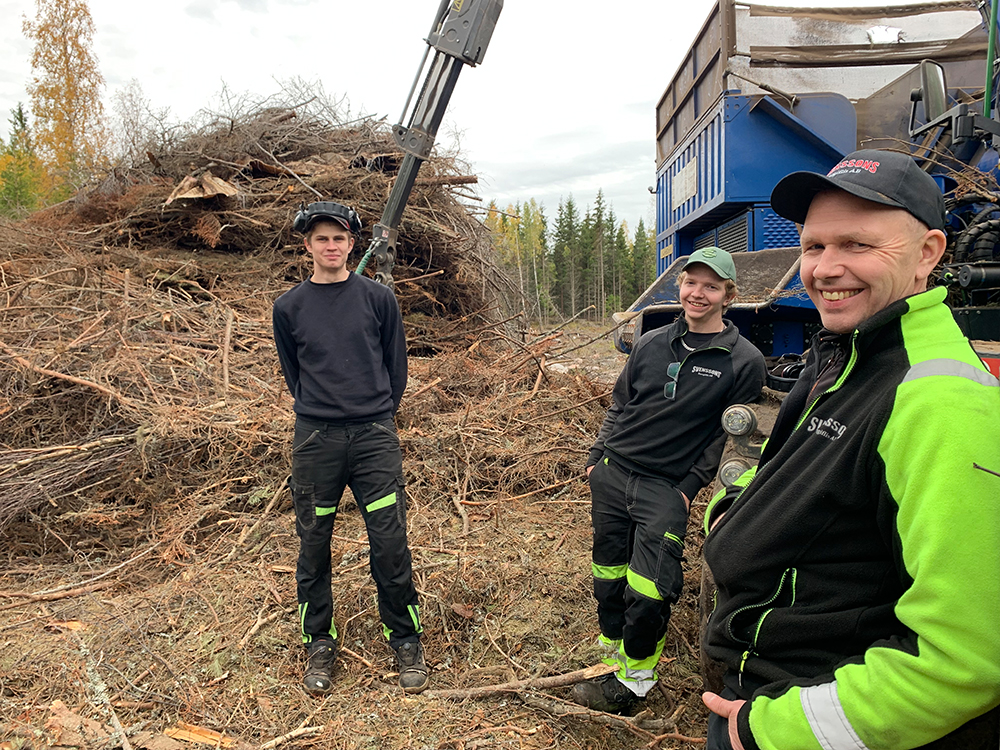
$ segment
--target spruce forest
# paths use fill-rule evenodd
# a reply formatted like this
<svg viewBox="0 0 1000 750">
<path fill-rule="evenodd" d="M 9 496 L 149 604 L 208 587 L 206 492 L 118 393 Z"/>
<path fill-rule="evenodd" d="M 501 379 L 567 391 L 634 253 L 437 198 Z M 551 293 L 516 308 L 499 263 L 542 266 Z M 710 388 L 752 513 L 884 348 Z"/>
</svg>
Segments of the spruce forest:
<svg viewBox="0 0 1000 750">
<path fill-rule="evenodd" d="M 604 321 L 617 311 L 625 310 L 655 278 L 655 233 L 641 217 L 631 233 L 627 222 L 619 219 L 600 191 L 592 204 L 581 210 L 572 195 L 559 202 L 554 223 L 550 224 L 544 208 L 531 199 L 501 210 L 494 204 L 490 204 L 486 222 L 493 234 L 499 257 L 506 270 L 517 283 L 526 307 L 526 317 L 546 323 L 550 320 L 580 317 Z"/>
</svg>

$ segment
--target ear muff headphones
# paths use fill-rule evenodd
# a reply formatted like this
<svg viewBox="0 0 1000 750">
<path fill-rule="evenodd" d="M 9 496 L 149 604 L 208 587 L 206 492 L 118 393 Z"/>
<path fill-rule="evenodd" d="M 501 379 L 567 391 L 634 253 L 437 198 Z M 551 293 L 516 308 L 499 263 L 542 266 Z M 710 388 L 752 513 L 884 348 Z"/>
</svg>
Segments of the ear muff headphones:
<svg viewBox="0 0 1000 750">
<path fill-rule="evenodd" d="M 314 223 L 320 220 L 335 221 L 345 226 L 353 233 L 360 233 L 362 224 L 358 214 L 352 209 L 342 204 L 330 201 L 321 201 L 301 206 L 294 219 L 292 226 L 293 230 L 302 234 L 306 234 Z"/>
</svg>

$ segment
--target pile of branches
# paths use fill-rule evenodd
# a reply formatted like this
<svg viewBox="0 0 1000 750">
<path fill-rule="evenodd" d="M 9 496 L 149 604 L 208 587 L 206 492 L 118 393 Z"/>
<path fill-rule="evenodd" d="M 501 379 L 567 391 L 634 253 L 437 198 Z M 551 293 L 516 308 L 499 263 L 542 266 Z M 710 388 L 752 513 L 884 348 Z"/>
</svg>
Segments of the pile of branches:
<svg viewBox="0 0 1000 750">
<path fill-rule="evenodd" d="M 596 660 L 589 555 L 589 494 L 580 469 L 608 405 L 610 386 L 573 371 L 562 373 L 547 364 L 569 349 L 558 332 L 512 335 L 502 321 L 407 316 L 407 341 L 435 341 L 435 357 L 410 356 L 410 379 L 397 420 L 404 453 L 409 535 L 436 691 L 418 703 L 398 695 L 373 596 L 365 531 L 360 515 L 347 500 L 334 537 L 338 625 L 343 641 L 336 693 L 321 702 L 300 691 L 301 649 L 295 647 L 294 526 L 286 484 L 293 416 L 270 337 L 270 303 L 290 283 L 275 280 L 262 257 L 143 251 L 64 242 L 65 234 L 0 227 L 0 392 L 0 531 L 5 539 L 0 594 L 7 648 L 2 662 L 0 722 L 9 735 L 48 746 L 95 746 L 68 740 L 71 722 L 99 720 L 132 739 L 133 747 L 151 747 L 135 728 L 187 738 L 223 732 L 230 747 L 405 747 L 417 736 L 428 747 L 467 746 L 491 732 L 513 733 L 520 746 L 544 748 L 562 741 L 618 750 L 637 738 L 650 747 L 676 747 L 701 733 L 697 667 L 696 567 L 687 568 L 688 592 L 674 611 L 672 637 L 661 668 L 664 684 L 641 717 L 612 718 L 566 705 L 558 694 Z M 503 696 L 487 704 L 450 702 L 485 694 Z M 525 706 L 513 712 L 507 699 L 516 694 Z"/>
<path fill-rule="evenodd" d="M 93 242 L 108 248 L 163 248 L 288 258 L 301 250 L 301 238 L 290 230 L 293 216 L 299 205 L 317 200 L 334 200 L 355 207 L 368 229 L 379 221 L 404 155 L 394 143 L 390 128 L 381 120 L 366 116 L 345 122 L 335 108 L 313 106 L 316 102 L 282 103 L 270 100 L 236 104 L 230 113 L 209 115 L 160 150 L 146 150 L 146 161 L 116 169 L 100 183 L 68 201 L 34 215 L 30 220 L 37 226 L 78 232 Z M 504 307 L 516 289 L 495 263 L 488 231 L 469 209 L 470 201 L 479 200 L 466 187 L 478 180 L 458 157 L 440 152 L 424 163 L 401 221 L 394 276 L 399 284 L 402 311 L 437 316 L 461 316 L 473 311 Z M 300 281 L 305 270 L 301 261 L 282 275 L 289 280 Z M 360 255 L 368 245 L 368 237 L 360 237 L 354 251 Z"/>
<path fill-rule="evenodd" d="M 196 733 L 209 726 L 265 749 L 296 741 L 327 747 L 331 738 L 358 737 L 364 746 L 401 747 L 416 735 L 439 747 L 477 741 L 496 727 L 547 747 L 582 735 L 617 749 L 620 726 L 653 748 L 689 739 L 673 732 L 684 710 L 695 733 L 702 719 L 694 663 L 698 628 L 692 594 L 676 607 L 673 641 L 661 669 L 669 688 L 651 701 L 666 719 L 609 720 L 592 712 L 566 719 L 558 699 L 512 717 L 503 700 L 490 711 L 432 703 L 416 711 L 396 700 L 367 568 L 367 543 L 360 515 L 346 506 L 333 541 L 339 608 L 344 608 L 343 690 L 318 704 L 293 686 L 301 677 L 300 649 L 290 649 L 296 544 L 287 483 L 293 412 L 274 349 L 270 323 L 273 301 L 310 270 L 288 228 L 297 203 L 321 196 L 353 204 L 369 225 L 377 219 L 400 159 L 381 123 L 367 119 L 331 125 L 302 108 L 255 109 L 249 117 L 217 118 L 100 186 L 15 226 L 0 224 L 0 528 L 4 539 L 0 599 L 8 648 L 0 664 L 0 727 L 21 738 L 67 738 L 76 716 L 65 707 L 95 705 L 120 735 L 140 726 Z M 593 663 L 589 552 L 589 494 L 580 470 L 609 403 L 610 384 L 551 364 L 574 350 L 554 331 L 533 334 L 514 325 L 512 287 L 492 264 L 486 232 L 457 197 L 463 171 L 455 159 L 431 159 L 404 216 L 397 284 L 410 354 L 410 379 L 397 420 L 404 457 L 409 529 L 427 644 L 441 698 L 470 697 L 485 682 L 511 679 L 518 683 Z M 373 701 L 391 706 L 386 713 L 356 711 Z M 66 679 L 67 668 L 87 679 Z"/>
<path fill-rule="evenodd" d="M 0 381 L 5 405 L 0 411 L 0 530 L 36 514 L 111 524 L 159 504 L 203 504 L 220 494 L 233 506 L 254 505 L 276 494 L 287 476 L 291 405 L 274 350 L 269 317 L 274 298 L 292 285 L 276 278 L 272 261 L 255 255 L 191 254 L 109 247 L 94 239 L 67 246 L 64 235 L 27 226 L 0 232 L 3 304 L 0 308 Z M 399 417 L 400 427 L 414 430 L 408 449 L 417 453 L 425 466 L 417 478 L 442 496 L 462 499 L 483 492 L 495 497 L 518 495 L 579 476 L 583 458 L 580 440 L 597 432 L 607 388 L 584 378 L 548 371 L 543 357 L 559 343 L 556 335 L 526 341 L 508 331 L 507 320 L 488 322 L 474 312 L 458 318 L 405 317 L 411 349 L 411 381 Z M 548 411 L 576 421 L 567 437 L 540 415 Z M 413 350 L 435 352 L 432 358 L 413 357 Z M 473 409 L 485 422 L 470 428 Z M 544 472 L 532 457 L 545 455 Z"/>
</svg>

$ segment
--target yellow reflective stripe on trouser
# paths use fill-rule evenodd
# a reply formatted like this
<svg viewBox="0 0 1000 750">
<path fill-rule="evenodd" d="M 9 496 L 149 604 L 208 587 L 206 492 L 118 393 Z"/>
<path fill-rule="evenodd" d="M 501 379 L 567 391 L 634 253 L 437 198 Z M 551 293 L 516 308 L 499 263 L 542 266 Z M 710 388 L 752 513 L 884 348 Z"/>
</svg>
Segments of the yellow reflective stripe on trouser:
<svg viewBox="0 0 1000 750">
<path fill-rule="evenodd" d="M 366 506 L 366 511 L 370 513 L 380 509 L 394 505 L 396 501 L 396 492 L 393 492 L 384 497 L 374 501 Z"/>
<path fill-rule="evenodd" d="M 663 601 L 663 597 L 658 591 L 654 581 L 636 572 L 632 569 L 628 567 L 627 574 L 627 580 L 629 587 L 638 593 L 651 599 L 659 601 Z"/>
<path fill-rule="evenodd" d="M 312 636 L 306 634 L 305 631 L 304 622 L 309 602 L 299 603 L 300 630 L 302 634 L 303 643 L 309 644 L 308 643 L 312 642 Z M 337 630 L 334 622 L 331 618 L 330 629 L 330 635 L 335 641 L 337 638 Z"/>
<path fill-rule="evenodd" d="M 414 629 L 417 634 L 421 634 L 423 631 L 419 616 L 419 605 L 407 605 L 407 609 L 414 626 Z M 391 631 L 388 625 L 383 623 L 383 635 L 387 640 L 391 640 Z"/>
<path fill-rule="evenodd" d="M 621 639 L 614 639 L 607 637 L 602 633 L 598 635 L 597 641 L 599 646 L 603 650 L 613 650 L 617 652 L 621 644 Z"/>
<path fill-rule="evenodd" d="M 423 631 L 419 616 L 419 605 L 407 605 L 408 610 L 416 632 L 421 634 Z"/>
<path fill-rule="evenodd" d="M 334 514 L 337 509 L 337 505 L 332 507 L 316 507 L 315 512 L 316 516 L 325 516 Z"/>
<path fill-rule="evenodd" d="M 626 577 L 627 573 L 627 564 L 610 566 L 600 565 L 592 562 L 592 573 L 595 578 L 603 580 L 618 580 Z"/>
<path fill-rule="evenodd" d="M 622 664 L 617 674 L 619 680 L 638 696 L 644 697 L 655 684 L 657 680 L 655 669 L 665 644 L 665 635 L 657 643 L 653 654 L 643 659 L 631 659 L 623 650 Z"/>
</svg>

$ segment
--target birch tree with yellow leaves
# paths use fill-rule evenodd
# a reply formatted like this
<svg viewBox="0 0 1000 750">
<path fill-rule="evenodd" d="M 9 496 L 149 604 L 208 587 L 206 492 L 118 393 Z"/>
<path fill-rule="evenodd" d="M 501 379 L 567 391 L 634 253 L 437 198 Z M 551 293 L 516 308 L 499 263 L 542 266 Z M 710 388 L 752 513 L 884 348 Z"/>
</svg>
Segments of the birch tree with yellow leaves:
<svg viewBox="0 0 1000 750">
<path fill-rule="evenodd" d="M 32 77 L 27 87 L 34 119 L 34 136 L 36 152 L 49 169 L 57 186 L 54 198 L 66 197 L 96 170 L 102 159 L 107 138 L 101 94 L 104 84 L 93 49 L 94 24 L 86 0 L 36 0 L 35 20 L 23 19 L 22 28 L 25 37 L 34 44 L 31 61 Z"/>
</svg>

